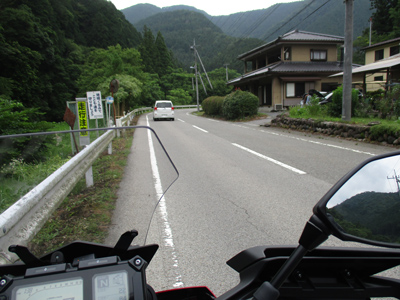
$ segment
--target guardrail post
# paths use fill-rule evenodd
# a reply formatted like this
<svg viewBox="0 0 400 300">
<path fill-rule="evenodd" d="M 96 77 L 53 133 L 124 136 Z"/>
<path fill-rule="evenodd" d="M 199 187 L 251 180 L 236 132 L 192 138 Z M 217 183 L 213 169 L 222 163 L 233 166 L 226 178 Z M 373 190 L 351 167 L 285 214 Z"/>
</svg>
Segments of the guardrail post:
<svg viewBox="0 0 400 300">
<path fill-rule="evenodd" d="M 90 166 L 90 167 L 86 173 L 85 172 L 86 186 L 89 187 L 90 187 L 94 185 L 93 172 L 92 166 Z"/>
<path fill-rule="evenodd" d="M 118 127 L 122 127 L 122 124 L 121 119 L 117 119 L 116 122 L 116 126 Z M 120 130 L 117 129 L 117 137 L 120 137 Z"/>
</svg>

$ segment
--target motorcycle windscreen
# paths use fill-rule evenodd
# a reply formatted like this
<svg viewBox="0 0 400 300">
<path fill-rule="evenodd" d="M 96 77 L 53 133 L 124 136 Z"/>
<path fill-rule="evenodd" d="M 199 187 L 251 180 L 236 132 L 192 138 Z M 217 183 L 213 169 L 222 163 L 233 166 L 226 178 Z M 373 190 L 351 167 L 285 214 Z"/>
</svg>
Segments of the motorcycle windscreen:
<svg viewBox="0 0 400 300">
<path fill-rule="evenodd" d="M 140 232 L 132 244 L 144 245 L 150 223 L 157 206 L 178 176 L 178 172 L 158 137 L 151 128 L 142 126 L 129 126 L 119 130 L 119 138 L 115 128 L 89 129 L 85 131 L 79 130 L 69 130 L 0 136 L 0 203 L 2 230 L 1 235 L 7 235 L 13 230 L 18 233 L 18 227 L 29 227 L 33 218 L 41 218 L 45 221 L 49 220 L 54 212 L 43 214 L 44 207 L 59 207 L 72 219 L 74 215 L 82 214 L 81 218 L 89 218 L 103 209 L 100 204 L 94 205 L 83 216 L 82 207 L 91 205 L 86 198 L 88 193 L 107 200 L 115 209 L 108 209 L 108 214 L 113 216 L 111 222 L 105 226 L 106 235 L 115 233 L 116 239 L 123 233 L 134 229 Z M 61 204 L 72 193 L 76 196 L 81 195 L 81 208 L 75 203 L 62 208 Z M 116 181 L 112 180 L 116 168 L 122 169 L 122 179 Z M 88 240 L 86 236 L 75 235 L 73 240 Z M 121 159 L 115 154 L 119 151 L 124 151 L 127 155 Z M 80 226 L 78 222 L 70 221 L 67 226 Z M 91 225 L 100 227 L 95 218 Z M 53 232 L 48 233 L 57 237 L 57 227 Z M 120 185 L 112 191 L 109 185 Z"/>
</svg>

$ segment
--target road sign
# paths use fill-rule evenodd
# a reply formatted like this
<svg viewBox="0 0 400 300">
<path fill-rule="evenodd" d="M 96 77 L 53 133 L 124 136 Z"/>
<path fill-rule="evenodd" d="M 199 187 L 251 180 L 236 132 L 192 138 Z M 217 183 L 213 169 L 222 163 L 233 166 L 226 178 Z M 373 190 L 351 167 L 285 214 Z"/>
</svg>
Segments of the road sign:
<svg viewBox="0 0 400 300">
<path fill-rule="evenodd" d="M 101 92 L 99 91 L 95 91 L 93 92 L 87 92 L 87 100 L 89 116 L 90 119 L 102 119 L 103 117 L 103 111 L 101 97 Z"/>
<path fill-rule="evenodd" d="M 107 104 L 113 104 L 114 100 L 115 99 L 111 96 L 107 96 L 109 97 L 106 97 L 106 100 Z"/>
</svg>

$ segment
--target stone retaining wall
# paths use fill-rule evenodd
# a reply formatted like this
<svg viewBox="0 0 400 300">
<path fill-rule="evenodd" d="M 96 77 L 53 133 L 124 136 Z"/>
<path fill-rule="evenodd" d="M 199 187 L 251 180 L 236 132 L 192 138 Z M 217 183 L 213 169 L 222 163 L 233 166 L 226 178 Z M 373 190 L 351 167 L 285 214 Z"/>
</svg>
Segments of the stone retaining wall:
<svg viewBox="0 0 400 300">
<path fill-rule="evenodd" d="M 311 119 L 300 119 L 290 118 L 285 114 L 281 114 L 271 121 L 271 126 L 279 127 L 302 131 L 308 131 L 344 138 L 360 140 L 368 142 L 374 141 L 375 142 L 379 142 L 385 144 L 396 145 L 400 145 L 400 132 L 398 136 L 393 136 L 386 134 L 374 140 L 370 134 L 370 130 L 371 126 L 348 124 L 337 122 L 328 122 L 318 121 Z"/>
</svg>

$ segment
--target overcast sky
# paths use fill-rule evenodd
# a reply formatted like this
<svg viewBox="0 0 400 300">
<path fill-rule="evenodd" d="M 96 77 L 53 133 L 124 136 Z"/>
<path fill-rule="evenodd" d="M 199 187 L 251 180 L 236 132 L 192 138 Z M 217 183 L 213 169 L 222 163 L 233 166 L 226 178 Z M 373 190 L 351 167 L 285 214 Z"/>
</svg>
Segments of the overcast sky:
<svg viewBox="0 0 400 300">
<path fill-rule="evenodd" d="M 277 3 L 296 2 L 293 0 L 251 0 L 243 1 L 235 0 L 230 2 L 218 0 L 202 0 L 198 1 L 184 0 L 150 0 L 146 1 L 124 0 L 110 0 L 115 6 L 119 10 L 141 3 L 147 3 L 152 4 L 161 8 L 176 5 L 185 5 L 192 6 L 204 11 L 212 16 L 227 15 L 243 11 L 247 11 L 260 9 L 267 8 Z"/>
</svg>

